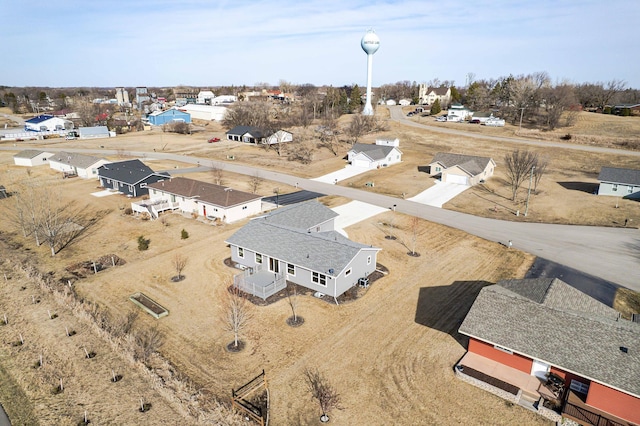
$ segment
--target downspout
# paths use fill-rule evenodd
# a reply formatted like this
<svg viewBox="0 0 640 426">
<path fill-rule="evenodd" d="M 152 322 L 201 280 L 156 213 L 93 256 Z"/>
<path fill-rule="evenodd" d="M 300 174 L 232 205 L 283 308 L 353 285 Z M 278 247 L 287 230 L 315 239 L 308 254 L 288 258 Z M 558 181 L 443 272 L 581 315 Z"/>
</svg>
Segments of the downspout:
<svg viewBox="0 0 640 426">
<path fill-rule="evenodd" d="M 337 281 L 336 279 L 332 277 L 334 280 L 334 295 L 333 295 L 336 305 L 339 305 L 336 294 L 337 292 Z"/>
</svg>

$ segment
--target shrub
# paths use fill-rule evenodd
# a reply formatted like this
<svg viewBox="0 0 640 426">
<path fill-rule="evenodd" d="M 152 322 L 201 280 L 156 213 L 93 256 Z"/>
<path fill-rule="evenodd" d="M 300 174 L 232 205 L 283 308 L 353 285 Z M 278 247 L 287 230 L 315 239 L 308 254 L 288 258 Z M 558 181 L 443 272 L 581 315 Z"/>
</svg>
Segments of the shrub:
<svg viewBox="0 0 640 426">
<path fill-rule="evenodd" d="M 184 239 L 182 240 L 189 238 L 189 233 L 184 229 L 182 229 L 181 234 L 181 239 Z"/>
<path fill-rule="evenodd" d="M 572 139 L 572 135 L 568 133 L 563 136 L 561 136 L 561 139 L 564 140 L 570 140 Z"/>
<path fill-rule="evenodd" d="M 138 250 L 143 251 L 147 250 L 149 247 L 150 240 L 141 235 L 142 236 L 139 236 L 137 240 L 138 244 Z"/>
<path fill-rule="evenodd" d="M 604 106 L 603 113 L 604 114 L 611 114 L 612 112 L 611 107 L 607 107 L 609 106 L 605 107 Z"/>
<path fill-rule="evenodd" d="M 128 207 L 124 209 L 124 214 L 127 215 L 132 215 L 133 213 L 133 211 L 131 207 Z"/>
</svg>

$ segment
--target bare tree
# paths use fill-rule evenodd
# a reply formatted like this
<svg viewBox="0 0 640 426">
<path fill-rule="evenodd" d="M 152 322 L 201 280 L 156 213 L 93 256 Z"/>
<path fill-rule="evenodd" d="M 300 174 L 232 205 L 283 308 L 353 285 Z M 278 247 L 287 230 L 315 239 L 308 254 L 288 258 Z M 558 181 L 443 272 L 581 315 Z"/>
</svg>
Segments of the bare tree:
<svg viewBox="0 0 640 426">
<path fill-rule="evenodd" d="M 543 105 L 544 114 L 543 117 L 545 125 L 549 130 L 553 130 L 560 125 L 560 121 L 563 115 L 568 112 L 570 114 L 569 108 L 577 103 L 573 87 L 568 84 L 561 84 L 554 87 L 548 87 L 541 89 L 541 96 L 544 100 Z"/>
<path fill-rule="evenodd" d="M 223 312 L 222 321 L 226 331 L 232 332 L 234 336 L 233 349 L 239 351 L 239 335 L 246 327 L 253 315 L 248 300 L 243 295 L 242 291 L 235 285 L 231 285 L 228 292 L 225 295 L 222 301 Z"/>
<path fill-rule="evenodd" d="M 546 169 L 549 163 L 549 157 L 542 155 L 544 156 L 538 156 L 534 171 L 533 177 L 534 181 L 534 193 L 538 194 L 537 193 L 537 188 L 539 183 L 546 171 Z"/>
<path fill-rule="evenodd" d="M 264 178 L 260 175 L 258 171 L 256 171 L 250 178 L 249 183 L 251 190 L 253 194 L 257 193 L 258 190 L 264 181 Z"/>
<path fill-rule="evenodd" d="M 411 239 L 411 250 L 409 254 L 414 257 L 420 256 L 416 251 L 416 247 L 418 239 L 420 235 L 420 219 L 417 217 L 412 217 L 410 221 Z"/>
<path fill-rule="evenodd" d="M 332 116 L 329 115 L 323 118 L 321 125 L 316 130 L 316 132 L 320 141 L 319 146 L 330 150 L 334 156 L 338 156 L 339 148 L 341 144 L 339 137 L 340 133 L 337 120 Z"/>
<path fill-rule="evenodd" d="M 211 167 L 211 173 L 213 177 L 215 185 L 224 185 L 224 183 L 223 174 L 224 168 L 221 164 L 217 163 L 213 163 Z"/>
<path fill-rule="evenodd" d="M 304 371 L 307 387 L 312 396 L 319 404 L 322 412 L 321 421 L 325 422 L 329 421 L 328 413 L 334 409 L 341 409 L 341 399 L 336 390 L 322 373 L 316 369 L 310 369 L 308 368 Z"/>
<path fill-rule="evenodd" d="M 354 114 L 351 120 L 345 130 L 345 134 L 348 136 L 350 141 L 352 145 L 358 142 L 359 138 L 364 135 L 368 133 L 374 129 L 376 125 L 375 119 L 371 116 L 364 116 L 360 114 Z"/>
<path fill-rule="evenodd" d="M 538 160 L 538 156 L 537 154 L 527 150 L 521 151 L 518 149 L 508 154 L 506 154 L 504 159 L 506 167 L 507 180 L 512 192 L 512 201 L 516 200 L 517 191 L 525 180 L 529 177 L 532 167 L 536 165 Z"/>
<path fill-rule="evenodd" d="M 298 299 L 297 285 L 292 283 L 292 289 L 289 289 L 288 285 L 285 290 L 287 295 L 287 300 L 290 307 L 292 311 L 292 317 L 287 318 L 287 322 L 289 325 L 296 326 L 301 324 L 304 322 L 303 318 L 297 315 Z"/>
<path fill-rule="evenodd" d="M 188 258 L 180 253 L 176 253 L 172 259 L 172 264 L 175 270 L 176 270 L 177 276 L 171 279 L 175 281 L 180 281 L 184 278 L 181 274 L 185 268 L 188 262 Z"/>
<path fill-rule="evenodd" d="M 144 363 L 146 363 L 151 355 L 162 347 L 164 340 L 163 336 L 157 327 L 154 328 L 138 331 L 135 336 L 136 347 L 135 354 L 136 359 L 140 360 Z"/>
<path fill-rule="evenodd" d="M 252 126 L 262 129 L 271 119 L 270 103 L 262 101 L 256 102 L 239 102 L 229 107 L 222 122 L 222 125 L 230 129 L 237 126 Z"/>
</svg>

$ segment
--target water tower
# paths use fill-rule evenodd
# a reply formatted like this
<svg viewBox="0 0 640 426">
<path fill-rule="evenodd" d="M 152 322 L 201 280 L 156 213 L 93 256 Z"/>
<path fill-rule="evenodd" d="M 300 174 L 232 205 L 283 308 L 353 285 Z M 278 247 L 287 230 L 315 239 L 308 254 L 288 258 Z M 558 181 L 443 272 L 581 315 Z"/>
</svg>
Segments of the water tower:
<svg viewBox="0 0 640 426">
<path fill-rule="evenodd" d="M 368 30 L 361 40 L 361 46 L 367 55 L 367 79 L 366 102 L 362 114 L 369 116 L 373 115 L 374 113 L 371 101 L 372 70 L 373 54 L 379 49 L 380 41 L 378 37 L 373 30 Z"/>
</svg>

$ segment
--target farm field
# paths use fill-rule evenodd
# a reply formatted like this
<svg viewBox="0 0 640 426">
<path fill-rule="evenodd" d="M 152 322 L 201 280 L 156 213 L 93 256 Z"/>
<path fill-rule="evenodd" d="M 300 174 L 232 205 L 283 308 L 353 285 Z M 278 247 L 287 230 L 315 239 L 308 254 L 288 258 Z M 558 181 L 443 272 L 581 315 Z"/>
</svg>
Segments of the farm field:
<svg viewBox="0 0 640 426">
<path fill-rule="evenodd" d="M 31 176 L 47 179 L 67 197 L 95 212 L 102 211 L 101 219 L 79 240 L 51 258 L 46 247 L 38 247 L 14 231 L 5 214 L 0 217 L 0 251 L 3 259 L 22 260 L 59 279 L 68 276 L 66 266 L 113 253 L 128 262 L 74 282 L 78 296 L 95 303 L 115 318 L 136 308 L 127 298 L 141 291 L 169 310 L 169 316 L 157 320 L 141 311 L 133 328 L 137 330 L 157 329 L 165 339 L 159 353 L 198 390 L 201 402 L 197 409 L 175 401 L 176 391 L 147 375 L 100 338 L 101 334 L 85 323 L 73 323 L 79 337 L 86 334 L 99 355 L 93 360 L 83 359 L 81 346 L 61 346 L 57 320 L 77 321 L 72 312 L 42 292 L 42 303 L 29 306 L 21 313 L 16 309 L 37 290 L 33 281 L 11 270 L 12 280 L 2 285 L 2 309 L 21 320 L 1 329 L 0 365 L 31 402 L 24 418 L 59 419 L 60 424 L 73 424 L 86 408 L 97 421 L 137 423 L 140 413 L 135 408 L 141 396 L 154 402 L 146 424 L 199 423 L 215 414 L 198 418 L 198 410 L 212 410 L 230 425 L 234 420 L 213 401 L 229 402 L 231 391 L 265 369 L 271 397 L 271 424 L 316 424 L 320 413 L 305 387 L 303 373 L 308 366 L 325 372 L 342 397 L 343 409 L 331 413 L 334 424 L 548 424 L 538 416 L 455 379 L 452 367 L 465 352 L 466 341 L 456 330 L 482 287 L 504 278 L 523 277 L 534 257 L 424 220 L 419 223 L 418 258 L 408 256 L 409 217 L 396 215 L 398 241 L 385 240 L 388 212 L 346 229 L 353 240 L 380 247 L 379 261 L 390 273 L 373 284 L 361 299 L 338 306 L 307 296 L 299 296 L 298 314 L 305 318 L 304 326 L 292 329 L 285 322 L 291 311 L 286 298 L 265 306 L 253 306 L 253 319 L 242 337 L 247 347 L 240 353 L 228 353 L 224 347 L 234 337 L 223 329 L 221 300 L 233 275 L 239 272 L 223 264 L 230 252 L 224 241 L 243 223 L 217 226 L 175 214 L 165 215 L 166 221 L 145 221 L 123 214 L 130 200 L 120 196 L 95 198 L 88 194 L 97 190 L 97 181 L 63 179 L 45 167 L 33 170 Z M 523 205 L 523 190 L 515 203 L 509 200 L 500 162 L 515 146 L 449 136 L 391 123 L 386 135 L 400 138 L 404 163 L 362 175 L 340 183 L 364 189 L 364 182 L 376 181 L 371 191 L 410 198 L 434 183 L 421 169 L 436 152 L 447 151 L 492 156 L 498 164 L 495 177 L 481 187 L 471 188 L 444 207 L 502 219 L 619 226 L 629 217 L 631 226 L 640 224 L 639 204 L 622 199 L 616 209 L 615 200 L 591 195 L 601 164 L 637 168 L 638 158 L 621 155 L 580 153 L 556 148 L 540 151 L 551 158 L 548 170 L 531 200 L 528 218 L 514 215 Z M 310 166 L 288 161 L 270 150 L 228 142 L 206 144 L 207 137 L 224 135 L 222 129 L 212 124 L 205 133 L 181 136 L 154 131 L 109 139 L 109 148 L 122 151 L 111 159 L 123 158 L 129 149 L 151 153 L 144 159 L 154 170 L 182 168 L 185 164 L 151 159 L 152 152 L 172 152 L 219 160 L 233 154 L 235 161 L 306 177 L 316 177 L 343 166 L 344 160 L 326 150 L 317 151 Z M 52 355 L 52 359 L 76 359 L 62 370 L 73 379 L 63 397 L 39 390 L 33 383 L 46 383 L 45 390 L 56 386 L 56 379 L 24 366 L 35 362 L 40 350 Z M 12 164 L 12 151 L 0 151 L 0 184 L 30 175 Z M 111 364 L 124 373 L 126 389 L 115 395 L 99 386 L 112 387 L 107 378 Z M 178 253 L 189 258 L 182 282 L 171 282 L 173 256 Z M 100 150 L 101 141 L 51 142 L 56 148 L 71 147 Z M 249 177 L 224 172 L 225 184 L 248 191 Z M 18 331 L 38 338 L 38 346 L 12 347 Z M 136 241 L 141 234 L 151 241 L 148 251 L 138 251 Z M 320 200 L 332 206 L 348 201 L 336 196 Z M 186 177 L 212 181 L 212 173 L 200 172 Z M 265 182 L 258 192 L 270 196 L 274 182 Z M 87 370 L 85 361 L 101 361 L 99 370 Z M 49 321 L 46 309 L 57 311 L 59 318 Z M 74 395 L 73 387 L 94 390 Z M 133 407 L 123 415 L 113 407 Z M 188 231 L 189 239 L 181 239 L 182 228 Z M 375 134 L 362 139 L 373 143 Z M 24 142 L 18 149 L 36 145 Z"/>
</svg>

